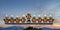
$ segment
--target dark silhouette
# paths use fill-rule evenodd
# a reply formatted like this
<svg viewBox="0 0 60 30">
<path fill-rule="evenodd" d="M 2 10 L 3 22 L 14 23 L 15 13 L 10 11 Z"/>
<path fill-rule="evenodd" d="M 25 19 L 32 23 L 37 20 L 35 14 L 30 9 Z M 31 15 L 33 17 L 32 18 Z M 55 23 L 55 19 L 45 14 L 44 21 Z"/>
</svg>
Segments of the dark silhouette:
<svg viewBox="0 0 60 30">
<path fill-rule="evenodd" d="M 38 28 L 29 27 L 23 30 L 41 30 L 41 28 L 38 29 Z"/>
</svg>

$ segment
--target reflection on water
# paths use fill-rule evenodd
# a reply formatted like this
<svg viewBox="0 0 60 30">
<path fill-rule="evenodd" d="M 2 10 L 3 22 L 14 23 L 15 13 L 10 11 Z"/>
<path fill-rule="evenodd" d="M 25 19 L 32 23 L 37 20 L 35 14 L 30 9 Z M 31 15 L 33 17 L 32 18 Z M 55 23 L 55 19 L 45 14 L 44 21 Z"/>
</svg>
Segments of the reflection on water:
<svg viewBox="0 0 60 30">
<path fill-rule="evenodd" d="M 17 26 L 14 26 L 5 28 L 0 27 L 0 30 L 60 30 L 60 29 L 55 29 L 49 28 L 43 27 L 45 28 L 37 28 L 29 27 L 25 28 Z"/>
</svg>

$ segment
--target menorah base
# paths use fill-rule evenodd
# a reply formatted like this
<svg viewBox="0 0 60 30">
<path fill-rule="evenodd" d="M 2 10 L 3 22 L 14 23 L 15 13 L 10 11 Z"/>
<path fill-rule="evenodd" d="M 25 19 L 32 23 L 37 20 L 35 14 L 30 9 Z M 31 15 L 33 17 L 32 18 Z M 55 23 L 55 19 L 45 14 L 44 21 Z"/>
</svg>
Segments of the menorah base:
<svg viewBox="0 0 60 30">
<path fill-rule="evenodd" d="M 32 25 L 30 24 L 35 25 L 39 25 L 37 24 L 42 25 L 52 25 L 54 23 L 4 23 L 6 24 L 17 25 L 24 25 L 29 24 Z"/>
</svg>

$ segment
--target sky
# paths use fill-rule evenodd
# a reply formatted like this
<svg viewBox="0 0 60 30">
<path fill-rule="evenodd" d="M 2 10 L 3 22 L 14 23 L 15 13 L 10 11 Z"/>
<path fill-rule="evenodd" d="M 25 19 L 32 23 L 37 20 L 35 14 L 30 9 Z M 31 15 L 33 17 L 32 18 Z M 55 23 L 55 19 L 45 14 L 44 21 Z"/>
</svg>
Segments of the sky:
<svg viewBox="0 0 60 30">
<path fill-rule="evenodd" d="M 3 20 L 5 17 L 7 13 L 8 17 L 11 17 L 11 15 L 14 15 L 14 17 L 19 16 L 19 18 L 23 16 L 21 15 L 26 15 L 29 11 L 33 17 L 33 15 L 36 15 L 37 18 L 39 14 L 40 15 L 42 16 L 40 17 L 44 17 L 45 13 L 46 14 L 48 18 L 50 14 L 51 15 L 52 15 L 55 20 L 55 23 L 59 22 L 58 23 L 60 22 L 60 0 L 0 0 L 0 20 Z"/>
</svg>

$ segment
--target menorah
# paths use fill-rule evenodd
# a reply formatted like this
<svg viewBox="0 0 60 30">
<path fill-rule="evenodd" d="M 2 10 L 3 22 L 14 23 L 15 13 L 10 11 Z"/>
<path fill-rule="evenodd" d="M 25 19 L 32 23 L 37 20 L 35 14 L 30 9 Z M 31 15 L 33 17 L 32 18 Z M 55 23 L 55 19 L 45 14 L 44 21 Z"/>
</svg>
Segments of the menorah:
<svg viewBox="0 0 60 30">
<path fill-rule="evenodd" d="M 39 14 L 39 17 L 37 19 L 35 16 L 31 16 L 31 14 L 29 13 L 27 13 L 26 16 L 22 17 L 23 18 L 18 18 L 18 16 L 14 19 L 13 15 L 12 17 L 11 15 L 10 19 L 7 15 L 4 20 L 5 24 L 53 24 L 54 19 L 53 18 L 50 14 L 50 17 L 48 19 L 45 14 L 44 18 L 41 18 Z"/>
</svg>

